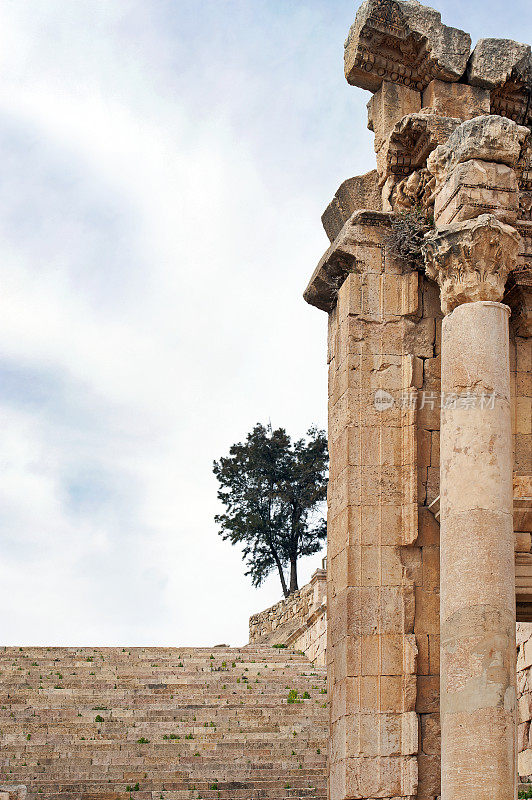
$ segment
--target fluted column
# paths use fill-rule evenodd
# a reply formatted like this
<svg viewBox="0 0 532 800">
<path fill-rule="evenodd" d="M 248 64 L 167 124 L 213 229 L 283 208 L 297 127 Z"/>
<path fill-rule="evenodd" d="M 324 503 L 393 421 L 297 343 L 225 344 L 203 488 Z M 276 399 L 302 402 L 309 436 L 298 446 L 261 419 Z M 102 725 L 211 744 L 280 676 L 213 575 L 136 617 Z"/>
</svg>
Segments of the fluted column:
<svg viewBox="0 0 532 800">
<path fill-rule="evenodd" d="M 474 220 L 444 228 L 429 237 L 425 249 L 427 272 L 440 283 L 444 318 L 442 329 L 442 395 L 440 475 L 441 511 L 441 594 L 440 599 L 441 663 L 442 800 L 514 800 L 516 787 L 515 589 L 512 505 L 512 454 L 511 439 L 508 308 L 501 303 L 506 279 L 517 257 L 519 237 L 515 230 L 487 214 Z"/>
</svg>

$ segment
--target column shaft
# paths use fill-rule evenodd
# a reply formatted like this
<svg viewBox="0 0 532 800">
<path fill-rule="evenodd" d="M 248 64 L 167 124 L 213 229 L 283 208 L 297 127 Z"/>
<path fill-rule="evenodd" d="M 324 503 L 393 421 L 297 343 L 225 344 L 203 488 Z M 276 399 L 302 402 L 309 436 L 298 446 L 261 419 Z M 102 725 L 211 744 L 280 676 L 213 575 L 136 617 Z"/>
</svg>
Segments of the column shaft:
<svg viewBox="0 0 532 800">
<path fill-rule="evenodd" d="M 516 783 L 515 674 L 515 590 L 512 503 L 512 458 L 511 437 L 508 308 L 500 303 L 482 301 L 459 305 L 442 323 L 442 391 L 444 400 L 441 421 L 441 711 L 442 739 L 442 800 L 514 800 Z M 453 394 L 462 399 L 453 404 Z"/>
</svg>

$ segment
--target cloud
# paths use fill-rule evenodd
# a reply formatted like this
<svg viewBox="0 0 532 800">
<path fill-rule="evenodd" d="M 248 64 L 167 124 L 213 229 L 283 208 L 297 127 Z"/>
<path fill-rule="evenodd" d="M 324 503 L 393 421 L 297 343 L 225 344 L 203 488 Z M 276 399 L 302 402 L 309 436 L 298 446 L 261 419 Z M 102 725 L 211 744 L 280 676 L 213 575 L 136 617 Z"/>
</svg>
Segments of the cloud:
<svg viewBox="0 0 532 800">
<path fill-rule="evenodd" d="M 266 0 L 95 1 L 7 0 L 0 10 L 0 145 L 2 156 L 0 199 L 0 410 L 5 443 L 0 481 L 0 578 L 9 607 L 1 628 L 5 644 L 240 644 L 247 639 L 247 616 L 280 599 L 276 576 L 255 591 L 244 576 L 239 553 L 219 538 L 212 518 L 218 509 L 212 463 L 259 420 L 285 426 L 295 435 L 326 421 L 325 316 L 302 302 L 301 293 L 327 242 L 319 223 L 320 214 L 342 179 L 372 168 L 374 157 L 365 117 L 366 94 L 346 86 L 342 76 L 342 42 L 355 13 L 351 1 L 288 3 Z M 302 566 L 304 580 L 320 562 L 318 556 Z"/>
</svg>

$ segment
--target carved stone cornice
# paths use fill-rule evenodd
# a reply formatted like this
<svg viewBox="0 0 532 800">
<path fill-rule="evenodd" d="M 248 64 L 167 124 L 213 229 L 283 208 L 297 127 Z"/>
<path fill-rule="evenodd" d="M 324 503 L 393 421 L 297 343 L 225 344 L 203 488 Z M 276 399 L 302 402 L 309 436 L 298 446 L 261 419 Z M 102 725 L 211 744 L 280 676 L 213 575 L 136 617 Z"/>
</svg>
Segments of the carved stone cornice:
<svg viewBox="0 0 532 800">
<path fill-rule="evenodd" d="M 401 84 L 421 92 L 434 78 L 451 82 L 459 80 L 465 72 L 470 52 L 471 38 L 465 31 L 442 25 L 440 13 L 417 2 L 398 0 L 365 0 L 360 7 L 345 44 L 345 74 L 349 83 L 376 92 L 385 80 Z"/>
<path fill-rule="evenodd" d="M 427 276 L 435 280 L 440 285 L 442 310 L 446 315 L 460 304 L 478 301 L 491 301 L 500 302 L 503 298 L 507 279 L 510 272 L 516 265 L 520 246 L 520 236 L 514 228 L 501 222 L 495 216 L 486 214 L 469 221 L 451 225 L 426 235 L 423 249 Z"/>
<path fill-rule="evenodd" d="M 410 175 L 414 171 L 424 167 L 430 154 L 441 145 L 448 141 L 453 132 L 461 123 L 460 119 L 445 117 L 423 111 L 407 115 L 394 126 L 377 156 L 377 163 L 380 175 L 381 184 L 391 175 L 395 175 L 399 178 Z"/>
<path fill-rule="evenodd" d="M 360 210 L 355 212 L 345 224 L 336 238 L 320 260 L 304 293 L 304 298 L 307 303 L 330 313 L 337 303 L 338 291 L 350 272 L 364 272 L 367 267 L 367 260 L 372 258 L 372 254 L 378 253 L 379 271 L 384 271 L 385 251 L 385 238 L 389 231 L 392 215 L 388 213 L 368 210 Z"/>
<path fill-rule="evenodd" d="M 491 97 L 491 113 L 507 117 L 523 125 L 532 124 L 532 106 L 530 99 L 532 88 L 532 52 L 530 46 L 512 40 L 490 38 L 479 40 L 469 60 L 467 71 L 468 84 L 489 89 Z"/>
</svg>

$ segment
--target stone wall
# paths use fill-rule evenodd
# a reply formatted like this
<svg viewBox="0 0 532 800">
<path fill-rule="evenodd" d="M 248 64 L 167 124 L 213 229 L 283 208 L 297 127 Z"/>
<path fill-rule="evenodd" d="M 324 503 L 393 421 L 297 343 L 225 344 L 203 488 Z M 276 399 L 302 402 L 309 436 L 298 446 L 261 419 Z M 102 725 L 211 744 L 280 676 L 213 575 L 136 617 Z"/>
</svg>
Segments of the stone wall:
<svg viewBox="0 0 532 800">
<path fill-rule="evenodd" d="M 532 709 L 532 623 L 517 623 L 517 682 L 518 704 L 518 771 L 521 780 L 528 777 L 532 776 L 532 738 L 531 731 Z"/>
<path fill-rule="evenodd" d="M 249 643 L 261 643 L 273 645 L 283 645 L 303 652 L 315 665 L 326 665 L 326 569 L 319 569 L 313 575 L 310 582 L 292 595 L 264 611 L 251 617 L 249 623 Z"/>
</svg>

